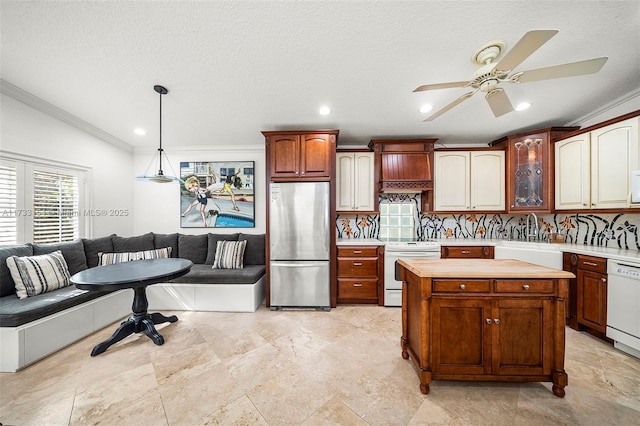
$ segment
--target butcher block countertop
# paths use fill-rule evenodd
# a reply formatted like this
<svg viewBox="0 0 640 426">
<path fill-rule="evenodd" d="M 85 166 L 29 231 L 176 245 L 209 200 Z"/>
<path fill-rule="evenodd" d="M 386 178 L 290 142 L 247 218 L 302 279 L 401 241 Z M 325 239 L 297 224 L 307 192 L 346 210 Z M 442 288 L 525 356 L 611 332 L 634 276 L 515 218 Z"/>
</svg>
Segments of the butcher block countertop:
<svg viewBox="0 0 640 426">
<path fill-rule="evenodd" d="M 528 278 L 567 279 L 576 277 L 573 273 L 540 266 L 518 260 L 508 259 L 418 259 L 399 259 L 398 263 L 417 276 L 423 278 Z"/>
</svg>

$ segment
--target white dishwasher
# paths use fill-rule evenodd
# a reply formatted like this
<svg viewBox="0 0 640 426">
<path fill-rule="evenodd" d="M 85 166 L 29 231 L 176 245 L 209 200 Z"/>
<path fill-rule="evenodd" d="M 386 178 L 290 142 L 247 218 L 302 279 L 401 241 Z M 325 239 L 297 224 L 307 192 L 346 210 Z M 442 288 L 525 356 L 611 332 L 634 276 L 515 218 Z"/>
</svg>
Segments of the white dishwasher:
<svg viewBox="0 0 640 426">
<path fill-rule="evenodd" d="M 607 319 L 606 336 L 614 340 L 614 347 L 636 357 L 640 358 L 640 264 L 635 264 L 623 261 L 609 259 L 607 268 L 608 278 L 607 303 Z"/>
</svg>

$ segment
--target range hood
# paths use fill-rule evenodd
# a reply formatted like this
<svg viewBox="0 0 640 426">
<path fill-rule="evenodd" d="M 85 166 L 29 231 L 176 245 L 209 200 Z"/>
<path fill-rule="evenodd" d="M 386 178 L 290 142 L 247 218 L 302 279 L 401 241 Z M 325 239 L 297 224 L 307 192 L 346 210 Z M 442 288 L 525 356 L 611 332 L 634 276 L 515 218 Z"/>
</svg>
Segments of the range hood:
<svg viewBox="0 0 640 426">
<path fill-rule="evenodd" d="M 374 139 L 369 144 L 369 148 L 373 150 L 375 154 L 377 178 L 379 192 L 386 193 L 419 193 L 433 189 L 432 173 L 433 155 L 433 149 L 436 139 L 404 139 L 400 140 Z"/>
</svg>

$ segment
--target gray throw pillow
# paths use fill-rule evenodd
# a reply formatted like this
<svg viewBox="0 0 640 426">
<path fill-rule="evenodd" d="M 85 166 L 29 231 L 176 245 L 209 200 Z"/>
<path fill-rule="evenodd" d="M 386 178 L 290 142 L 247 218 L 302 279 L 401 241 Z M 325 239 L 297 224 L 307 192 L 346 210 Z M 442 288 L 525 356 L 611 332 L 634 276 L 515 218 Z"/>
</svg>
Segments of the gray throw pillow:
<svg viewBox="0 0 640 426">
<path fill-rule="evenodd" d="M 195 264 L 204 264 L 207 257 L 207 234 L 197 235 L 190 235 L 180 234 L 178 237 L 178 257 L 190 260 Z"/>
<path fill-rule="evenodd" d="M 76 239 L 75 241 L 51 244 L 33 245 L 33 255 L 41 255 L 51 253 L 55 251 L 60 250 L 67 264 L 70 274 L 72 275 L 88 268 L 86 256 L 83 243 L 81 239 Z"/>
<path fill-rule="evenodd" d="M 154 235 L 150 231 L 149 233 L 133 237 L 122 237 L 117 235 L 112 237 L 113 247 L 113 252 L 133 252 L 150 250 L 154 250 Z"/>
<path fill-rule="evenodd" d="M 265 234 L 245 234 L 241 233 L 239 236 L 239 241 L 247 240 L 244 256 L 244 265 L 265 265 L 266 261 Z"/>
<path fill-rule="evenodd" d="M 102 237 L 98 238 L 86 239 L 82 239 L 83 243 L 87 262 L 87 265 L 89 268 L 97 266 L 99 261 L 98 253 L 103 252 L 112 252 L 114 251 L 112 239 L 115 235 L 114 233 L 110 236 Z"/>
</svg>

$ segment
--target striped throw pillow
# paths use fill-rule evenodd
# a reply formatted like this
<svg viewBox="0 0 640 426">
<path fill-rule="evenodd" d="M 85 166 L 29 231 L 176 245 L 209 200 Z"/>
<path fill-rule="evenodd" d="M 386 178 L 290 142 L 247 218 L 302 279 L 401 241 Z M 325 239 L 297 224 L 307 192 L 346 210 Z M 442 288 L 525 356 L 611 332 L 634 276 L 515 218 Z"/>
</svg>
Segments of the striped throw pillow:
<svg viewBox="0 0 640 426">
<path fill-rule="evenodd" d="M 243 259 L 247 241 L 243 240 L 244 241 L 218 241 L 217 244 L 214 263 L 212 268 L 217 269 L 243 269 Z"/>
<path fill-rule="evenodd" d="M 19 298 L 22 299 L 51 291 L 70 285 L 70 275 L 67 264 L 60 250 L 50 253 L 42 255 L 18 257 L 19 256 L 11 256 L 5 260 L 15 284 L 16 293 Z"/>
<path fill-rule="evenodd" d="M 158 249 L 134 252 L 108 253 L 98 252 L 98 266 L 101 266 L 130 261 L 148 259 L 169 258 L 171 257 L 172 247 L 167 247 Z"/>
</svg>

